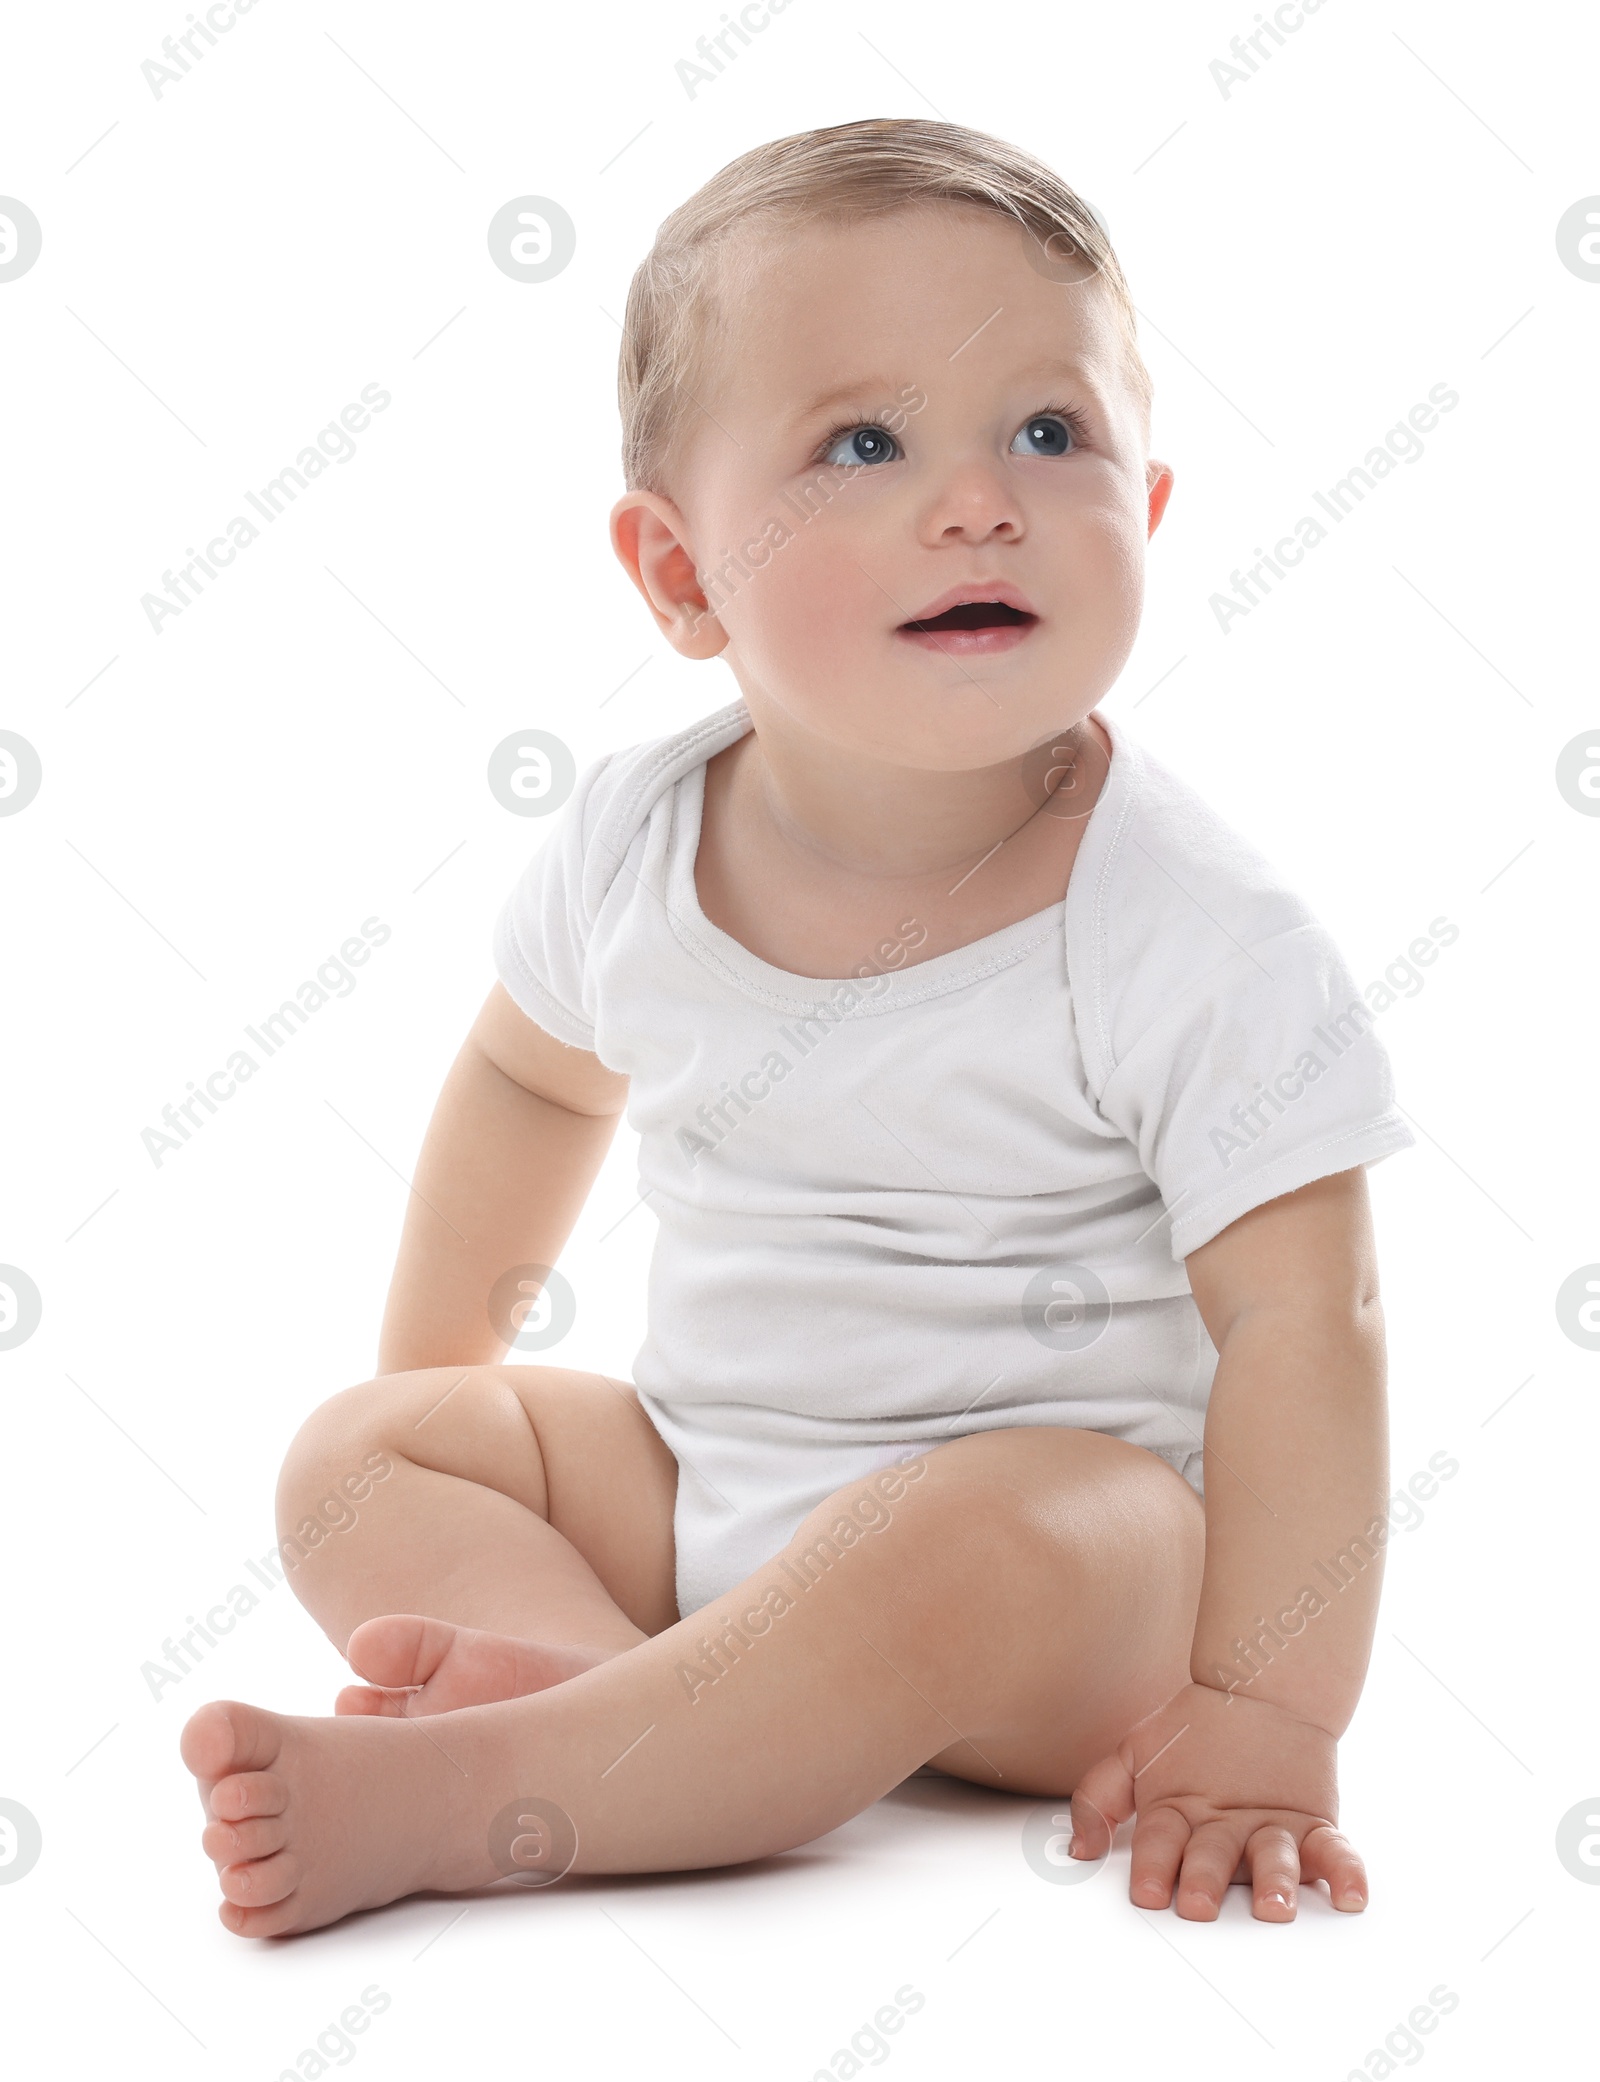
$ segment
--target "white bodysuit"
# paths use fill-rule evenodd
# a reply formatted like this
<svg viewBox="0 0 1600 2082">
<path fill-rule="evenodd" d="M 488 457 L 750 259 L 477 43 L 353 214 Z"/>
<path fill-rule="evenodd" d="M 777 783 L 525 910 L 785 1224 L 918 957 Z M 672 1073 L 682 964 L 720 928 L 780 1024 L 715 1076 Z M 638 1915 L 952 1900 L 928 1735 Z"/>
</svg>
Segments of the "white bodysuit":
<svg viewBox="0 0 1600 2082">
<path fill-rule="evenodd" d="M 514 1001 L 545 1030 L 631 1078 L 627 1117 L 640 1136 L 640 1189 L 660 1221 L 635 1379 L 644 1408 L 680 1462 L 675 1514 L 677 1602 L 687 1617 L 781 1550 L 806 1514 L 841 1484 L 963 1433 L 1004 1425 L 1065 1424 L 1117 1435 L 1160 1454 L 1200 1491 L 1203 1416 L 1217 1360 L 1181 1261 L 1249 1209 L 1325 1175 L 1377 1160 L 1412 1143 L 1370 1013 L 1330 937 L 1264 861 L 1108 716 L 1111 766 L 1085 830 L 1063 901 L 958 950 L 917 962 L 918 920 L 861 953 L 858 976 L 817 980 L 771 967 L 706 919 L 693 882 L 707 760 L 752 727 L 742 700 L 672 736 L 609 755 L 588 768 L 495 926 L 495 968 Z"/>
</svg>

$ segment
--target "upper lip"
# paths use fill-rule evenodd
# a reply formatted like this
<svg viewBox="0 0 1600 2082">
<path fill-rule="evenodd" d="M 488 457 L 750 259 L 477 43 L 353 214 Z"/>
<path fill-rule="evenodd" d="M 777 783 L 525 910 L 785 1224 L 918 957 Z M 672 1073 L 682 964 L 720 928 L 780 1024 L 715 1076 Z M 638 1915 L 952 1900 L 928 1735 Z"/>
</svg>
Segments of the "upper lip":
<svg viewBox="0 0 1600 2082">
<path fill-rule="evenodd" d="M 943 593 L 912 616 L 907 618 L 908 622 L 930 621 L 956 607 L 967 604 L 994 602 L 1036 618 L 1037 612 L 1025 594 L 1018 588 L 1004 581 L 979 581 L 971 584 L 954 587 Z"/>
</svg>

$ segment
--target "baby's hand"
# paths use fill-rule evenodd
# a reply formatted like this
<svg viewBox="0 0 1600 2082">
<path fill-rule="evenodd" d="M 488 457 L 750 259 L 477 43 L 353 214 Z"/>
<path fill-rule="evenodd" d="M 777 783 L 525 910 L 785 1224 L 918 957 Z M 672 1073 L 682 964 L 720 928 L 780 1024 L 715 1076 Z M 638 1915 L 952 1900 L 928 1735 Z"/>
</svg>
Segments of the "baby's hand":
<svg viewBox="0 0 1600 2082">
<path fill-rule="evenodd" d="M 1180 1917 L 1215 1920 L 1227 1886 L 1237 1880 L 1252 1884 L 1254 1916 L 1275 1922 L 1294 1919 L 1298 1882 L 1326 1881 L 1336 1909 L 1359 1910 L 1367 1903 L 1367 1881 L 1361 1858 L 1337 1829 L 1336 1741 L 1331 1735 L 1274 1704 L 1191 1683 L 1131 1728 L 1117 1748 L 1085 1773 L 1072 1797 L 1072 1855 L 1093 1859 L 1108 1852 L 1115 1826 L 1136 1811 L 1129 1898 L 1139 1907 L 1162 1908 L 1173 1902 Z"/>
</svg>

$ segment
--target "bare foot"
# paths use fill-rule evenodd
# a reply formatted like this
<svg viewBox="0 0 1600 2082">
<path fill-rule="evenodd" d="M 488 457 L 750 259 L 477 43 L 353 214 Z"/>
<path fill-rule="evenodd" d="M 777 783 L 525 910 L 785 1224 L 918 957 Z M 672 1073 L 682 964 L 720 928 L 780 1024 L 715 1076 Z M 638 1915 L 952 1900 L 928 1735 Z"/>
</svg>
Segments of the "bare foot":
<svg viewBox="0 0 1600 2082">
<path fill-rule="evenodd" d="M 208 1817 L 201 1845 L 218 1867 L 224 1926 L 240 1936 L 264 1937 L 319 1928 L 357 1910 L 377 1907 L 418 1890 L 462 1891 L 497 1879 L 467 1768 L 419 1730 L 385 1718 L 313 1719 L 280 1715 L 235 1701 L 205 1704 L 187 1723 L 181 1741 L 182 1759 L 197 1779 Z"/>
<path fill-rule="evenodd" d="M 351 1633 L 345 1659 L 369 1683 L 343 1689 L 335 1702 L 336 1714 L 413 1718 L 527 1695 L 550 1687 L 608 1660 L 614 1651 L 532 1642 L 415 1615 L 388 1615 L 365 1622 Z"/>
</svg>

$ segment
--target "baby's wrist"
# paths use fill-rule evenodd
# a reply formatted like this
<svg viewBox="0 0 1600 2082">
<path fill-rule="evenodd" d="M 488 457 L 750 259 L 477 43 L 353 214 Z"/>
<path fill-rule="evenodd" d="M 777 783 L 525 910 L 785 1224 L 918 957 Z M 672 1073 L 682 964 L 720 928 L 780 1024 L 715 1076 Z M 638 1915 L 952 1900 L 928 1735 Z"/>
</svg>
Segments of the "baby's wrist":
<svg viewBox="0 0 1600 2082">
<path fill-rule="evenodd" d="M 1336 1744 L 1348 1722 L 1348 1715 L 1332 1726 L 1335 1716 L 1322 1714 L 1312 1705 L 1270 1696 L 1247 1688 L 1245 1683 L 1233 1678 L 1213 1678 L 1191 1673 L 1189 1691 L 1209 1694 L 1230 1708 L 1237 1704 L 1265 1710 L 1302 1728 L 1308 1729 Z"/>
</svg>

